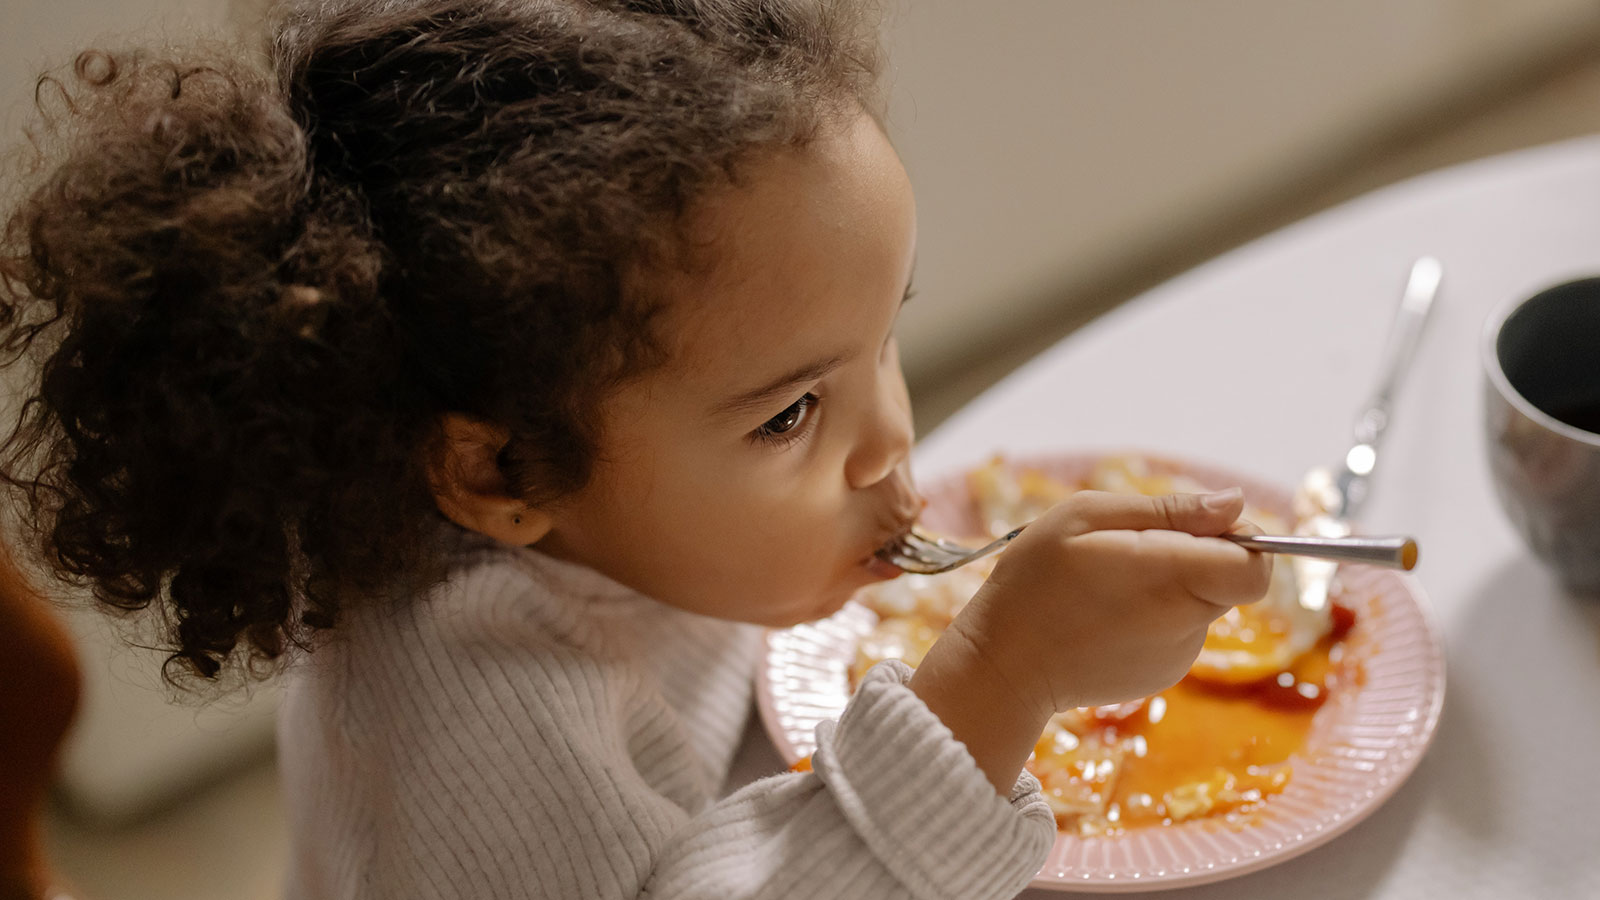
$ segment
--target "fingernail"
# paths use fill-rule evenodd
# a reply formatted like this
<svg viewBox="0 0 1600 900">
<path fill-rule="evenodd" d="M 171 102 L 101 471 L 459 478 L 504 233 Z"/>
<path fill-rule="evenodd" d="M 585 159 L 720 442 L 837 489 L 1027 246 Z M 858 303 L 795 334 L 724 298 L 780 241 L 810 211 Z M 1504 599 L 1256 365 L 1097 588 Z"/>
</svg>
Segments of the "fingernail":
<svg viewBox="0 0 1600 900">
<path fill-rule="evenodd" d="M 1201 503 L 1204 508 L 1213 511 L 1219 511 L 1227 508 L 1242 497 L 1242 490 L 1239 486 L 1202 495 Z"/>
</svg>

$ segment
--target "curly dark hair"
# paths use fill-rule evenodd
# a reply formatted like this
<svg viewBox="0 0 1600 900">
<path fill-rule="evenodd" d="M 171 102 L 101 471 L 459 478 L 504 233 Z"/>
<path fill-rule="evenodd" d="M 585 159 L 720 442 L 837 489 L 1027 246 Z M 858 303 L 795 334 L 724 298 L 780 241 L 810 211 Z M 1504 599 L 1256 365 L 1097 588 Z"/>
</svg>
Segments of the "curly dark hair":
<svg viewBox="0 0 1600 900">
<path fill-rule="evenodd" d="M 586 483 L 599 439 L 591 410 L 609 389 L 661 360 L 653 299 L 636 273 L 686 258 L 680 227 L 695 201 L 738 180 L 740 165 L 763 148 L 803 145 L 840 112 L 877 108 L 877 22 L 852 0 L 349 0 L 288 11 L 274 24 L 265 70 L 236 48 L 172 54 L 84 52 L 68 75 L 40 78 L 30 180 L 0 233 L 0 345 L 33 376 L 0 470 L 20 501 L 31 544 L 58 574 L 118 609 L 158 609 L 170 648 L 167 676 L 215 676 L 237 661 L 258 672 L 335 620 L 341 605 L 419 588 L 443 575 L 426 460 L 447 411 L 503 426 L 512 437 L 498 461 L 511 487 L 532 502 L 547 502 Z"/>
</svg>

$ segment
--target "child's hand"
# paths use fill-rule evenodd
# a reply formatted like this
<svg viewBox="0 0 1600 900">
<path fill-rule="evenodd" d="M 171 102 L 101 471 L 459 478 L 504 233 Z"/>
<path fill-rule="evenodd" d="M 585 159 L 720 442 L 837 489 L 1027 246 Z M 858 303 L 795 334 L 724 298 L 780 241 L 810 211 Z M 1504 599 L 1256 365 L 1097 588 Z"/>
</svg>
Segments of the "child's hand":
<svg viewBox="0 0 1600 900">
<path fill-rule="evenodd" d="M 1152 497 L 1084 491 L 1050 509 L 1010 545 L 991 577 L 927 655 L 911 685 L 968 747 L 999 789 L 1008 789 L 1049 714 L 1059 710 L 1124 701 L 1156 692 L 1181 680 L 1200 650 L 1208 624 L 1232 605 L 1258 600 L 1268 588 L 1271 560 L 1211 536 L 1254 527 L 1238 521 L 1244 502 L 1236 490 L 1219 494 Z"/>
<path fill-rule="evenodd" d="M 1271 560 L 1226 541 L 1204 539 L 1234 529 L 1244 504 L 1237 492 L 1213 495 L 1182 495 L 1151 497 L 1082 491 L 1051 509 L 1011 544 L 984 587 L 952 627 L 996 664 L 1023 695 L 1052 712 L 1129 700 L 1162 690 L 1182 678 L 1200 651 L 1209 624 L 1232 605 L 1257 601 L 1268 588 Z"/>
</svg>

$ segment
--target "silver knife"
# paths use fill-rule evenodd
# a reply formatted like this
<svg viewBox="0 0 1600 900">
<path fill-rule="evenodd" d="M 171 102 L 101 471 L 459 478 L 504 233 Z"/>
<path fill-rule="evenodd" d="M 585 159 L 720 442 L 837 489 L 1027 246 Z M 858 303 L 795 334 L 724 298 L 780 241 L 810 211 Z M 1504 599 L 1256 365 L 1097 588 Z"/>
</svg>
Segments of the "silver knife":
<svg viewBox="0 0 1600 900">
<path fill-rule="evenodd" d="M 1422 257 L 1413 264 L 1408 282 L 1391 328 L 1378 385 L 1357 417 L 1354 428 L 1354 442 L 1337 468 L 1319 467 L 1308 470 L 1295 494 L 1296 534 L 1326 537 L 1343 537 L 1351 534 L 1351 525 L 1366 499 L 1369 479 L 1377 463 L 1380 440 L 1390 420 L 1391 409 L 1402 377 L 1407 371 L 1432 306 L 1442 274 L 1441 264 L 1433 257 Z M 1302 607 L 1318 612 L 1326 607 L 1331 584 L 1339 564 L 1333 561 L 1296 557 L 1291 561 Z"/>
</svg>

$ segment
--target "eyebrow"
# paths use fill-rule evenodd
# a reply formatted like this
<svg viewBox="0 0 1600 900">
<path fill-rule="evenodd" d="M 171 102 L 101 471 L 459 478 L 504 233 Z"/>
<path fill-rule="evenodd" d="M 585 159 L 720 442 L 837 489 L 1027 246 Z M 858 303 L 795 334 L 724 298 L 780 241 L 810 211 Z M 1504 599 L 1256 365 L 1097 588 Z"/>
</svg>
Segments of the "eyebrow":
<svg viewBox="0 0 1600 900">
<path fill-rule="evenodd" d="M 785 396 L 796 386 L 807 382 L 819 380 L 852 358 L 852 354 L 838 354 L 801 366 L 759 388 L 740 394 L 718 404 L 713 410 L 713 417 L 730 418 L 764 409 Z M 916 257 L 914 252 L 911 266 L 906 277 L 905 293 L 908 298 L 913 284 L 916 265 Z"/>
<path fill-rule="evenodd" d="M 740 394 L 718 404 L 712 413 L 719 417 L 732 417 L 761 410 L 784 397 L 798 385 L 809 382 L 819 380 L 850 359 L 848 354 L 839 354 L 802 365 L 758 388 Z"/>
</svg>

